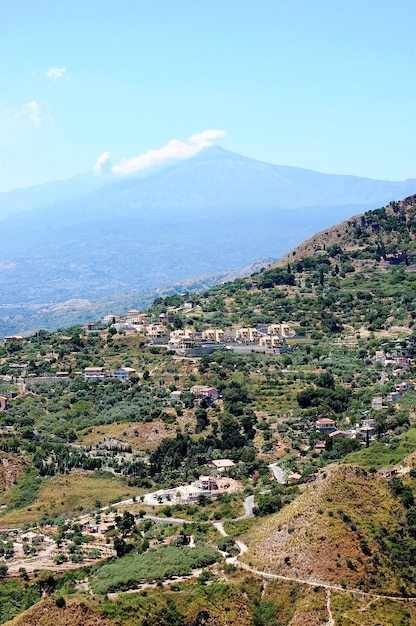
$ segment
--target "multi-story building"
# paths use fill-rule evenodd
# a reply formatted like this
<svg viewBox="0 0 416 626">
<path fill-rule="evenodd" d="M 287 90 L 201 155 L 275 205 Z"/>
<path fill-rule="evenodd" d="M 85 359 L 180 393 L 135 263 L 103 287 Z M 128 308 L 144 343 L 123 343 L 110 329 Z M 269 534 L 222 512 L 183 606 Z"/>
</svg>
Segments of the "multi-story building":
<svg viewBox="0 0 416 626">
<path fill-rule="evenodd" d="M 105 367 L 86 367 L 84 370 L 84 377 L 86 380 L 89 379 L 104 379 L 107 375 Z"/>
<path fill-rule="evenodd" d="M 259 340 L 263 335 L 257 328 L 251 327 L 249 328 L 241 328 L 236 330 L 236 338 L 246 342 L 252 343 Z"/>
<path fill-rule="evenodd" d="M 134 368 L 126 367 L 120 367 L 113 371 L 113 377 L 118 379 L 121 380 L 127 380 L 131 377 L 130 376 L 136 373 L 136 371 Z"/>
<path fill-rule="evenodd" d="M 214 329 L 209 329 L 202 332 L 202 339 L 205 340 L 212 341 L 220 343 L 223 342 L 225 333 L 222 329 L 218 329 L 212 328 Z"/>
</svg>

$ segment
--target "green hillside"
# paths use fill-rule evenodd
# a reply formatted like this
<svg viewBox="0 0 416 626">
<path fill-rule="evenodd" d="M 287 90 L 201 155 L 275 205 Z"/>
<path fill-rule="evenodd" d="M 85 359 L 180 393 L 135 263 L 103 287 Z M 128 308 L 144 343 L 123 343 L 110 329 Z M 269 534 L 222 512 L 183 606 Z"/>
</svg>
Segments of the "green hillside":
<svg viewBox="0 0 416 626">
<path fill-rule="evenodd" d="M 134 312 L 101 322 L 7 339 L 0 347 L 0 572 L 0 594 L 23 582 L 31 592 L 0 611 L 0 624 L 28 608 L 44 593 L 48 598 L 17 619 L 16 624 L 78 623 L 85 604 L 86 624 L 105 618 L 108 624 L 217 624 L 220 611 L 227 611 L 229 624 L 321 624 L 328 620 L 328 606 L 335 624 L 411 624 L 415 616 L 404 599 L 415 596 L 416 536 L 416 342 L 415 325 L 416 281 L 416 200 L 415 196 L 351 219 L 306 241 L 273 267 L 199 293 L 174 294 L 157 298 L 146 312 Z M 209 475 L 219 491 L 196 495 L 192 504 L 177 495 Z M 25 547 L 16 538 L 26 531 L 50 538 Z M 226 469 L 213 476 L 212 460 L 227 460 Z M 352 593 L 358 589 L 368 594 L 366 615 L 362 617 L 363 597 Z M 119 581 L 105 589 L 101 582 L 113 572 Z M 119 368 L 129 368 L 125 381 L 112 376 Z M 102 377 L 89 378 L 89 368 L 104 368 Z M 254 497 L 253 509 L 242 519 L 249 495 Z M 82 527 L 90 525 L 104 526 L 101 536 Z M 195 564 L 189 557 L 189 542 L 195 542 Z M 142 573 L 163 562 L 154 577 Z M 192 349 L 176 348 L 184 337 Z M 214 400 L 199 388 L 214 390 Z"/>
</svg>

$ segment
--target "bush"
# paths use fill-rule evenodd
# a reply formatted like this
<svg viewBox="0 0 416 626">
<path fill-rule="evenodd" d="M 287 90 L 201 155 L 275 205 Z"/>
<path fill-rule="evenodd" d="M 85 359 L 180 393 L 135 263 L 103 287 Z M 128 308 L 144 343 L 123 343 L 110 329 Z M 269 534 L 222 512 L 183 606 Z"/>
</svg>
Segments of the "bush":
<svg viewBox="0 0 416 626">
<path fill-rule="evenodd" d="M 68 559 L 66 555 L 62 552 L 59 552 L 54 558 L 54 562 L 59 565 L 67 561 L 68 561 Z"/>
<path fill-rule="evenodd" d="M 228 537 L 221 537 L 221 538 L 217 540 L 217 545 L 219 550 L 228 554 L 233 555 L 238 554 L 239 552 L 238 548 L 235 544 L 231 537 L 227 536 Z"/>
<path fill-rule="evenodd" d="M 56 598 L 55 603 L 58 608 L 63 608 L 66 606 L 66 602 L 63 596 L 60 596 Z"/>
</svg>

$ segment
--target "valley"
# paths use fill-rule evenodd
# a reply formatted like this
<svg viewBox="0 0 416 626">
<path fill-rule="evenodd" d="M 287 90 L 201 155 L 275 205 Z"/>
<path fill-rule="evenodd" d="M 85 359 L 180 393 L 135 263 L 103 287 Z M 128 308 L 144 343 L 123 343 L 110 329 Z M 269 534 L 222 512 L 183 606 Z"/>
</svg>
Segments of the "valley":
<svg viewBox="0 0 416 626">
<path fill-rule="evenodd" d="M 160 170 L 119 180 L 104 179 L 88 174 L 71 179 L 0 194 L 1 249 L 0 254 L 0 336 L 26 333 L 43 327 L 54 329 L 99 319 L 111 309 L 118 315 L 131 308 L 146 308 L 158 296 L 187 291 L 200 291 L 232 279 L 232 274 L 246 267 L 241 276 L 246 277 L 284 255 L 292 248 L 318 231 L 355 215 L 409 195 L 415 191 L 415 180 L 396 182 L 327 174 L 291 167 L 267 164 L 211 145 L 184 162 L 170 164 Z M 263 264 L 250 268 L 254 260 L 265 260 Z"/>
</svg>

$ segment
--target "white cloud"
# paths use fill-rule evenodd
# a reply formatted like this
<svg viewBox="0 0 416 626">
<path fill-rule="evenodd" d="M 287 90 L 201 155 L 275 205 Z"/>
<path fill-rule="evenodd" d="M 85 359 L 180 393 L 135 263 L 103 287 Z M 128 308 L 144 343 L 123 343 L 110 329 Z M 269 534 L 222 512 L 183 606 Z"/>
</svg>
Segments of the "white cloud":
<svg viewBox="0 0 416 626">
<path fill-rule="evenodd" d="M 110 152 L 104 152 L 97 160 L 97 161 L 93 168 L 94 173 L 99 176 L 102 175 L 110 174 L 112 167 L 111 158 Z"/>
<path fill-rule="evenodd" d="M 195 134 L 190 137 L 188 141 L 191 143 L 195 143 L 200 145 L 203 144 L 207 146 L 212 145 L 212 141 L 210 140 L 217 139 L 223 137 L 227 135 L 226 131 L 222 130 L 216 130 L 213 129 L 209 130 L 205 130 L 198 134 Z"/>
<path fill-rule="evenodd" d="M 38 103 L 34 100 L 29 102 L 25 105 L 23 109 L 16 113 L 14 117 L 16 118 L 25 117 L 35 124 L 35 126 L 39 126 L 40 122 L 42 121 L 40 107 Z"/>
<path fill-rule="evenodd" d="M 55 81 L 59 79 L 64 75 L 66 71 L 66 67 L 51 67 L 45 74 L 47 77 Z"/>
<path fill-rule="evenodd" d="M 169 141 L 166 145 L 131 158 L 122 160 L 120 164 L 111 166 L 111 170 L 113 174 L 122 176 L 132 174 L 153 167 L 162 165 L 170 161 L 187 159 L 193 156 L 204 148 L 212 145 L 212 140 L 218 138 L 225 137 L 227 133 L 223 130 L 206 130 L 200 133 L 192 135 L 187 141 L 173 140 Z M 100 156 L 94 167 L 95 174 L 103 174 L 103 167 L 108 173 L 111 162 L 110 159 L 110 153 L 107 152 Z"/>
</svg>

